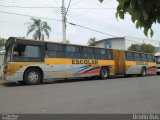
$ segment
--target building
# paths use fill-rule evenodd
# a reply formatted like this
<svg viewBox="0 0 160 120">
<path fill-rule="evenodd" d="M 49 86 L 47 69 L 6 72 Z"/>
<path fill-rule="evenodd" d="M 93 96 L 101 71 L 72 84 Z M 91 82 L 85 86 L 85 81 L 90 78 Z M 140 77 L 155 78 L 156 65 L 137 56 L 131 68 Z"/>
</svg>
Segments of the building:
<svg viewBox="0 0 160 120">
<path fill-rule="evenodd" d="M 123 50 L 127 50 L 128 48 L 129 47 L 133 44 L 144 44 L 142 43 L 150 44 L 156 47 L 157 52 L 156 53 L 156 54 L 160 53 L 160 41 L 150 40 L 152 39 L 147 39 L 132 37 L 124 36 L 126 37 L 121 37 L 109 38 L 97 41 L 96 43 L 95 41 L 95 46 L 105 48 L 110 48 Z"/>
</svg>

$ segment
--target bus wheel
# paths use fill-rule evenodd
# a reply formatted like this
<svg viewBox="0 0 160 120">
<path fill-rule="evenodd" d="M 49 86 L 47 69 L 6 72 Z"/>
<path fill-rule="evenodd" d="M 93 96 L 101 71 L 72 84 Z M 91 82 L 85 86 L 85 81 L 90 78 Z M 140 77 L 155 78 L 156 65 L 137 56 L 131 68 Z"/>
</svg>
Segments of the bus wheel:
<svg viewBox="0 0 160 120">
<path fill-rule="evenodd" d="M 131 77 L 131 74 L 126 74 L 123 76 L 127 77 Z"/>
<path fill-rule="evenodd" d="M 109 69 L 105 67 L 102 67 L 100 71 L 100 78 L 103 79 L 107 79 L 109 76 Z"/>
<path fill-rule="evenodd" d="M 24 82 L 28 85 L 35 85 L 40 83 L 42 78 L 42 74 L 41 73 L 38 69 L 32 68 L 31 68 L 25 72 L 24 77 Z"/>
<path fill-rule="evenodd" d="M 160 72 L 157 72 L 157 75 L 160 75 Z"/>
<path fill-rule="evenodd" d="M 24 85 L 26 83 L 23 81 L 18 81 L 18 82 L 20 85 Z"/>
<path fill-rule="evenodd" d="M 146 76 L 146 69 L 144 68 L 142 68 L 141 73 L 142 78 L 143 77 Z"/>
</svg>

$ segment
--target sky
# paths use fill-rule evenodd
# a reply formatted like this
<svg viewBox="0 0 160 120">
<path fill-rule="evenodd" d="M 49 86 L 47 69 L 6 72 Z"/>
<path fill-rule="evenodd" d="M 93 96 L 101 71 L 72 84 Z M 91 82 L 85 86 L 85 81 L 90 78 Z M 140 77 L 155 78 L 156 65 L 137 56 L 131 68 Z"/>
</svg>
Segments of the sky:
<svg viewBox="0 0 160 120">
<path fill-rule="evenodd" d="M 67 24 L 67 40 L 74 44 L 79 44 L 86 45 L 89 39 L 90 38 L 94 37 L 98 40 L 109 38 L 114 36 L 119 37 L 128 36 L 142 38 L 146 38 L 143 34 L 143 29 L 136 29 L 135 24 L 131 20 L 129 15 L 126 15 L 124 20 L 119 19 L 117 20 L 115 16 L 116 8 L 118 4 L 116 0 L 104 0 L 103 4 L 96 0 L 71 0 L 70 7 L 67 16 L 67 21 L 73 23 L 105 33 L 103 34 L 93 31 L 85 29 L 80 27 Z M 47 22 L 52 29 L 49 39 L 45 39 L 49 41 L 62 42 L 62 25 L 61 21 L 55 21 L 62 19 L 61 10 L 61 0 L 0 0 L 0 37 L 7 38 L 11 36 L 16 37 L 26 37 L 27 30 L 27 26 L 26 22 L 30 22 L 30 17 L 26 16 L 22 16 L 5 13 L 6 12 L 17 14 L 27 15 L 31 16 L 40 17 L 42 20 Z M 159 25 L 153 25 L 154 35 L 152 38 L 148 38 L 146 39 L 150 39 L 160 41 L 159 33 L 160 29 Z M 10 6 L 33 7 L 54 7 L 52 8 L 28 8 L 6 7 L 3 6 Z M 69 0 L 65 0 L 65 7 L 67 8 Z M 32 34 L 27 37 L 32 39 Z M 53 20 L 47 20 L 51 18 Z M 47 19 L 42 19 L 43 18 L 49 18 Z"/>
</svg>

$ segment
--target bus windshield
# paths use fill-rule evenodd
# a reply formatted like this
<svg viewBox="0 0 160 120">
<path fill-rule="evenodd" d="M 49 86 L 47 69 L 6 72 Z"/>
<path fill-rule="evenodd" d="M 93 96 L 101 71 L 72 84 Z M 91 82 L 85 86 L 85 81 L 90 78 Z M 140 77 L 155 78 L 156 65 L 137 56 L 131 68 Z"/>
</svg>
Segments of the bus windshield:
<svg viewBox="0 0 160 120">
<path fill-rule="evenodd" d="M 4 58 L 4 62 L 2 63 L 7 64 L 7 63 L 12 61 L 11 60 L 12 55 L 11 57 L 12 53 L 11 55 L 12 49 L 11 45 L 10 47 L 6 49 L 5 55 Z"/>
</svg>

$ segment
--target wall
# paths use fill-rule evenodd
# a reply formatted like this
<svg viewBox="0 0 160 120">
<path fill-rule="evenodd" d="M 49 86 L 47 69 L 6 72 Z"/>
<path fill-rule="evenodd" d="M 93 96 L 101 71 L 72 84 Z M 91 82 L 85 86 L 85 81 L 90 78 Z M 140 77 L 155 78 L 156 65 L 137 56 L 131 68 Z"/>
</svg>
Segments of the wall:
<svg viewBox="0 0 160 120">
<path fill-rule="evenodd" d="M 111 46 L 112 47 L 110 48 L 123 50 L 125 47 L 125 40 L 123 38 L 119 38 L 117 39 L 107 39 L 104 41 L 96 43 L 95 47 L 96 45 L 96 47 L 100 47 L 104 48 L 105 47 L 105 43 L 108 42 L 112 44 Z"/>
</svg>

